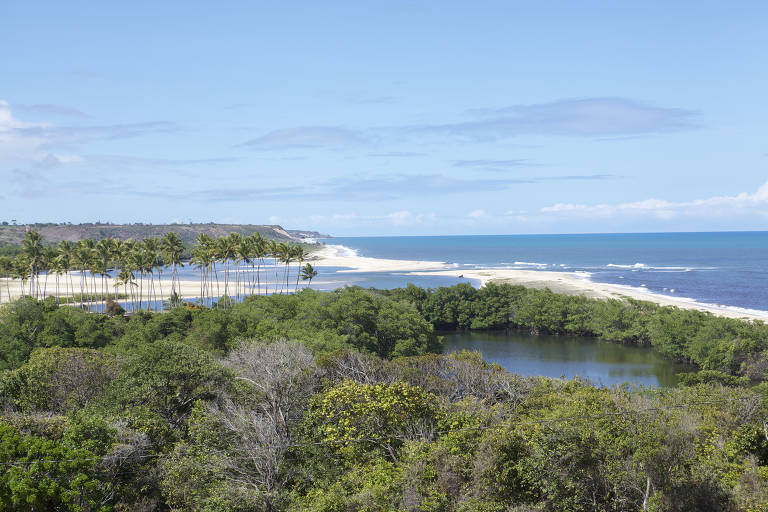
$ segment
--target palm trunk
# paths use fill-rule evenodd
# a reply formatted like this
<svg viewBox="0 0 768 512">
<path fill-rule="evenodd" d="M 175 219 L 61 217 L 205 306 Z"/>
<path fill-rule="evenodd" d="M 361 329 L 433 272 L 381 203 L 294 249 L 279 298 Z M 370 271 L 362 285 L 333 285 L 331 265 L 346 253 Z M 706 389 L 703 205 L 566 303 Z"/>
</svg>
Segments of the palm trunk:
<svg viewBox="0 0 768 512">
<path fill-rule="evenodd" d="M 215 263 L 213 265 L 213 269 L 216 282 L 216 286 L 217 292 L 216 291 L 217 297 L 221 298 L 220 297 L 220 291 L 219 284 L 218 275 Z M 217 308 L 218 306 L 218 301 L 217 303 Z"/>
<path fill-rule="evenodd" d="M 277 288 L 278 284 L 280 281 L 278 275 L 278 262 L 276 256 L 274 260 L 275 272 L 275 280 L 273 294 L 277 294 Z"/>
<path fill-rule="evenodd" d="M 257 280 L 257 291 L 260 296 L 261 289 L 260 276 L 260 267 L 262 263 L 262 259 L 260 257 L 257 266 L 256 276 Z"/>
<path fill-rule="evenodd" d="M 160 310 L 164 309 L 163 302 L 164 301 L 164 297 L 162 285 L 162 270 L 158 269 L 158 280 L 160 292 Z"/>
</svg>

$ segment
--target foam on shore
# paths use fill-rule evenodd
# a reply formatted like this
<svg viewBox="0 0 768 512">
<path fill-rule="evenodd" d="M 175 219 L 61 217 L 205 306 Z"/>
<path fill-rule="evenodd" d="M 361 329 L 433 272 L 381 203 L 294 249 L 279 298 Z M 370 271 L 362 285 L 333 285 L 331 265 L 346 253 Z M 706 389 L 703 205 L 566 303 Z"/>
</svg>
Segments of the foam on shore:
<svg viewBox="0 0 768 512">
<path fill-rule="evenodd" d="M 549 270 L 545 263 L 516 261 L 511 265 L 489 266 L 471 265 L 459 265 L 447 262 L 383 259 L 359 256 L 356 251 L 341 245 L 328 245 L 316 253 L 318 266 L 347 267 L 342 272 L 400 272 L 406 275 L 437 275 L 458 277 L 479 282 L 481 287 L 490 281 L 507 282 L 535 288 L 548 288 L 557 293 L 578 294 L 596 298 L 630 298 L 652 302 L 666 306 L 674 306 L 684 309 L 694 309 L 726 317 L 768 321 L 768 311 L 764 311 L 717 304 L 702 303 L 692 299 L 652 292 L 643 287 L 595 282 L 591 280 L 592 273 L 584 271 L 567 271 L 561 266 L 552 265 L 554 270 Z M 642 263 L 627 266 L 645 270 L 670 271 L 689 271 L 688 267 L 650 267 Z"/>
</svg>

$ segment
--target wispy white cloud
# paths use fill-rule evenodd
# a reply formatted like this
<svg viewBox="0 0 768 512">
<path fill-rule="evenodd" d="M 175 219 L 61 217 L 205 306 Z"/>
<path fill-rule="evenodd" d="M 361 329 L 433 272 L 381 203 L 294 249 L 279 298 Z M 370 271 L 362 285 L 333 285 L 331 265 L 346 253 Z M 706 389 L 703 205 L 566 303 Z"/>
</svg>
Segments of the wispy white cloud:
<svg viewBox="0 0 768 512">
<path fill-rule="evenodd" d="M 8 102 L 0 99 L 0 158 L 7 160 L 16 158 L 37 156 L 40 146 L 45 142 L 45 138 L 40 136 L 32 136 L 25 133 L 25 130 L 29 130 L 34 128 L 43 129 L 52 126 L 48 123 L 34 123 L 21 121 L 15 117 Z"/>
<path fill-rule="evenodd" d="M 475 209 L 468 214 L 468 217 L 474 219 L 483 219 L 488 217 L 488 215 L 485 210 L 481 209 Z"/>
<path fill-rule="evenodd" d="M 75 108 L 65 106 L 50 104 L 31 104 L 27 105 L 23 104 L 18 104 L 14 107 L 24 112 L 34 113 L 50 117 L 68 117 L 82 119 L 88 118 L 89 116 L 80 110 Z"/>
<path fill-rule="evenodd" d="M 331 148 L 338 148 L 363 145 L 369 141 L 368 137 L 359 131 L 337 126 L 303 126 L 272 131 L 260 136 L 242 143 L 236 146 L 256 150 L 268 150 L 314 148 L 322 147 Z"/>
<path fill-rule="evenodd" d="M 745 192 L 735 195 L 725 195 L 680 202 L 651 198 L 646 200 L 611 204 L 607 203 L 591 205 L 575 203 L 557 203 L 540 209 L 539 213 L 547 215 L 592 218 L 639 217 L 652 217 L 664 220 L 689 217 L 712 218 L 719 217 L 732 218 L 742 215 L 753 215 L 768 216 L 768 181 L 752 193 Z"/>
<path fill-rule="evenodd" d="M 39 162 L 55 163 L 52 158 L 58 159 L 58 163 L 72 161 L 74 157 L 59 154 L 55 148 L 76 143 L 81 143 L 97 139 L 115 139 L 135 137 L 146 134 L 167 132 L 176 128 L 172 123 L 161 121 L 104 125 L 60 125 L 49 122 L 29 122 L 18 119 L 14 114 L 8 101 L 0 100 L 0 155 L 6 162 L 13 161 L 22 165 L 34 165 Z"/>
<path fill-rule="evenodd" d="M 399 210 L 377 215 L 362 215 L 355 213 L 339 213 L 327 215 L 312 215 L 307 219 L 294 219 L 293 223 L 297 225 L 306 224 L 307 220 L 312 224 L 336 227 L 347 227 L 352 226 L 356 227 L 361 225 L 374 226 L 384 224 L 397 227 L 410 226 L 427 226 L 434 225 L 437 220 L 437 216 L 432 212 L 416 213 L 409 210 Z"/>
<path fill-rule="evenodd" d="M 521 135 L 549 135 L 587 137 L 629 136 L 662 133 L 693 128 L 696 115 L 692 110 L 651 106 L 634 100 L 623 98 L 586 98 L 582 99 L 565 99 L 543 104 L 519 105 L 495 109 L 482 109 L 471 111 L 475 119 L 451 123 L 413 126 L 406 129 L 411 133 L 455 137 L 472 141 L 493 141 Z"/>
<path fill-rule="evenodd" d="M 475 159 L 473 160 L 457 160 L 453 162 L 454 167 L 490 168 L 528 167 L 540 165 L 525 159 L 508 159 L 504 160 L 482 159 Z"/>
<path fill-rule="evenodd" d="M 357 128 L 338 126 L 298 126 L 271 131 L 234 146 L 258 150 L 278 150 L 312 148 L 342 148 L 360 146 L 373 142 L 434 136 L 444 139 L 460 139 L 472 142 L 490 142 L 522 135 L 548 135 L 602 138 L 620 138 L 644 136 L 695 128 L 696 112 L 686 109 L 653 106 L 628 98 L 585 98 L 581 99 L 564 99 L 542 104 L 518 105 L 493 109 L 475 109 L 465 113 L 465 120 L 440 124 L 435 123 L 422 125 Z M 525 159 L 501 160 L 458 160 L 453 164 L 459 167 L 508 167 L 537 165 Z M 410 152 L 373 153 L 368 156 L 417 156 Z"/>
<path fill-rule="evenodd" d="M 411 157 L 425 156 L 425 153 L 417 152 L 389 151 L 391 152 L 377 153 L 370 153 L 367 155 L 371 157 L 384 158 L 389 158 L 394 157 L 398 158 Z"/>
</svg>

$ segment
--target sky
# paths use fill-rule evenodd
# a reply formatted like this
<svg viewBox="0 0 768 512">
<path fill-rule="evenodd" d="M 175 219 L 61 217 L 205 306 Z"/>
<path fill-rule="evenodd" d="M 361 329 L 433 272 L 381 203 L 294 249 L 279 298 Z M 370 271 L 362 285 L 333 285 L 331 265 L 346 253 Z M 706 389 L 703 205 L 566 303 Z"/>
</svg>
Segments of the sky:
<svg viewBox="0 0 768 512">
<path fill-rule="evenodd" d="M 201 2 L 103 2 L 8 0 L 0 2 L 0 222 L 204 222 L 274 224 L 343 236 L 750 230 L 768 230 L 768 29 L 768 3 L 762 1 L 532 2 L 499 1 Z"/>
</svg>

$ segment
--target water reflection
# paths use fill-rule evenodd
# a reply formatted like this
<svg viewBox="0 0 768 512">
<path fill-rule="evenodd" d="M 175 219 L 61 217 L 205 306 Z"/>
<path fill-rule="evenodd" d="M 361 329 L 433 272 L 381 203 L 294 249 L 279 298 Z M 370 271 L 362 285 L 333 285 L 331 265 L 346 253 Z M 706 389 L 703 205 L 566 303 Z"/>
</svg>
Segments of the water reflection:
<svg viewBox="0 0 768 512">
<path fill-rule="evenodd" d="M 599 341 L 592 338 L 537 335 L 512 332 L 475 332 L 471 333 L 451 333 L 444 336 L 444 353 L 465 349 L 479 351 L 486 361 L 497 363 L 509 371 L 520 375 L 573 378 L 577 376 L 588 379 L 599 385 L 608 386 L 627 382 L 636 385 L 671 387 L 678 383 L 676 374 L 690 369 L 666 359 L 651 348 L 624 345 Z"/>
</svg>

